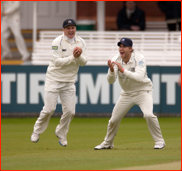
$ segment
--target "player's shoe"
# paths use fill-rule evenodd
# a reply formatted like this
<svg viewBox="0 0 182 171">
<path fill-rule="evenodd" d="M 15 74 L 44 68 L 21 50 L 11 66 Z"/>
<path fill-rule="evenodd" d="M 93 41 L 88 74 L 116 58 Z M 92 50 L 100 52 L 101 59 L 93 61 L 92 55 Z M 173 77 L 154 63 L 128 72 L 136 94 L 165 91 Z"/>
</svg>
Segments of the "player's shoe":
<svg viewBox="0 0 182 171">
<path fill-rule="evenodd" d="M 23 59 L 21 60 L 26 61 L 30 60 L 30 54 L 29 53 L 25 55 L 21 58 Z"/>
<path fill-rule="evenodd" d="M 66 139 L 60 138 L 58 136 L 55 131 L 55 135 L 59 138 L 59 144 L 64 147 L 68 146 L 66 145 L 68 144 Z"/>
<path fill-rule="evenodd" d="M 165 147 L 165 143 L 163 142 L 156 142 L 154 148 L 155 149 L 163 149 Z"/>
<path fill-rule="evenodd" d="M 66 139 L 63 139 L 59 138 L 59 144 L 64 147 L 68 146 L 66 145 L 68 144 Z"/>
<path fill-rule="evenodd" d="M 105 145 L 104 142 L 102 143 L 101 144 L 96 146 L 94 149 L 97 150 L 108 149 L 112 149 L 114 146 L 113 142 L 111 145 Z"/>
<path fill-rule="evenodd" d="M 35 143 L 37 143 L 39 140 L 39 135 L 33 132 L 31 136 L 31 141 Z"/>
</svg>

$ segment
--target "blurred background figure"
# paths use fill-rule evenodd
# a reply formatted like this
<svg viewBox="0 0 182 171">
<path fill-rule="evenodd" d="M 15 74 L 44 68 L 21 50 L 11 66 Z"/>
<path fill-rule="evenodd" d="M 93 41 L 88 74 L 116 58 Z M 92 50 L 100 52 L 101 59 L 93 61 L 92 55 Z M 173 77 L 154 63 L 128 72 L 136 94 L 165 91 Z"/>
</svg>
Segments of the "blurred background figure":
<svg viewBox="0 0 182 171">
<path fill-rule="evenodd" d="M 10 28 L 14 36 L 17 47 L 22 57 L 22 60 L 26 61 L 27 60 L 30 58 L 30 55 L 28 51 L 27 50 L 25 42 L 21 33 L 20 24 L 20 1 L 1 1 L 1 13 L 2 17 L 1 26 L 1 41 L 2 51 L 2 55 L 1 59 L 9 59 L 13 58 L 8 42 L 8 38 L 10 35 L 10 30 L 9 30 Z"/>
<path fill-rule="evenodd" d="M 136 2 L 132 1 L 126 1 L 124 6 L 119 12 L 117 18 L 117 24 L 118 30 L 129 30 L 136 31 L 145 30 L 145 15 L 144 11 L 140 9 L 136 6 Z"/>
<path fill-rule="evenodd" d="M 168 28 L 169 31 L 173 31 L 180 30 L 181 32 L 181 1 L 160 1 L 159 0 L 158 5 L 161 10 L 165 15 L 166 19 L 166 21 Z M 177 28 L 178 25 L 178 30 Z"/>
</svg>

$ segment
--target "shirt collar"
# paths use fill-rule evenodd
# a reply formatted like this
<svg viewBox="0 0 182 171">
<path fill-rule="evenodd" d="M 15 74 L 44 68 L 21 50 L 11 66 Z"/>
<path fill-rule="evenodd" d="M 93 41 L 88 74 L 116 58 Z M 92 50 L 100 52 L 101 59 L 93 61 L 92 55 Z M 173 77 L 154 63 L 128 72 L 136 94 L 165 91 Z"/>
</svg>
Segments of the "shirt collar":
<svg viewBox="0 0 182 171">
<path fill-rule="evenodd" d="M 75 35 L 72 39 L 68 38 L 65 34 L 64 37 L 65 35 L 65 40 L 66 40 L 71 43 L 74 43 L 75 41 Z"/>
<path fill-rule="evenodd" d="M 133 62 L 134 54 L 132 51 L 131 56 L 127 64 L 132 63 Z M 122 61 L 122 64 L 126 64 L 123 60 L 121 57 Z"/>
<path fill-rule="evenodd" d="M 63 33 L 64 37 L 64 39 L 70 43 L 74 43 L 79 41 L 78 36 L 75 34 L 74 38 L 70 39 Z M 74 39 L 74 41 L 71 40 Z"/>
</svg>

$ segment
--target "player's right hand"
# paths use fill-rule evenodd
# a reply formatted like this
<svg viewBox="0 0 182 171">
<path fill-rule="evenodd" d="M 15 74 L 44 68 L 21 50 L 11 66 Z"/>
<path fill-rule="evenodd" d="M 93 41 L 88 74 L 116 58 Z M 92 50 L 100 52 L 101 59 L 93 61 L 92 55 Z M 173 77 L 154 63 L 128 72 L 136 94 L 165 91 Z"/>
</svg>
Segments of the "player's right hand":
<svg viewBox="0 0 182 171">
<path fill-rule="evenodd" d="M 111 72 L 114 72 L 114 67 L 113 69 L 114 66 L 112 62 L 110 61 L 112 60 L 108 60 L 108 67 L 109 67 Z"/>
</svg>

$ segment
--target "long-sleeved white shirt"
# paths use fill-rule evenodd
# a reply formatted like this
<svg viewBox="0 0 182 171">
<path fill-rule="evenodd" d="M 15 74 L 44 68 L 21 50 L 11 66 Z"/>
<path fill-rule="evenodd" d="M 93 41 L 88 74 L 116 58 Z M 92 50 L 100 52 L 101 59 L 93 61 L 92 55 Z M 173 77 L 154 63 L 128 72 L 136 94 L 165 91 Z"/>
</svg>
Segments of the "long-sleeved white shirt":
<svg viewBox="0 0 182 171">
<path fill-rule="evenodd" d="M 52 58 L 47 69 L 46 77 L 46 81 L 47 85 L 49 82 L 49 87 L 52 88 L 56 88 L 56 85 L 50 83 L 57 82 L 70 83 L 74 83 L 75 81 L 76 75 L 80 66 L 82 66 L 86 65 L 87 61 L 86 44 L 84 40 L 80 37 L 76 35 L 75 36 L 75 41 L 72 43 L 70 43 L 67 39 L 67 37 L 63 34 L 54 39 L 52 43 Z M 79 56 L 81 57 L 75 58 L 73 55 L 73 51 L 75 47 L 79 47 L 82 48 L 82 54 Z"/>
<path fill-rule="evenodd" d="M 113 84 L 116 80 L 118 76 L 120 87 L 121 85 L 122 91 L 121 93 L 133 93 L 137 91 L 148 90 L 152 90 L 153 86 L 153 85 L 150 79 L 148 78 L 146 68 L 146 61 L 145 57 L 141 54 L 133 52 L 132 53 L 129 62 L 126 64 L 122 59 L 119 53 L 117 55 L 113 57 L 111 61 L 117 61 L 124 69 L 124 73 L 120 72 L 118 69 L 117 65 L 114 66 L 114 72 L 111 72 L 110 69 L 108 70 L 107 79 L 110 84 Z"/>
</svg>

